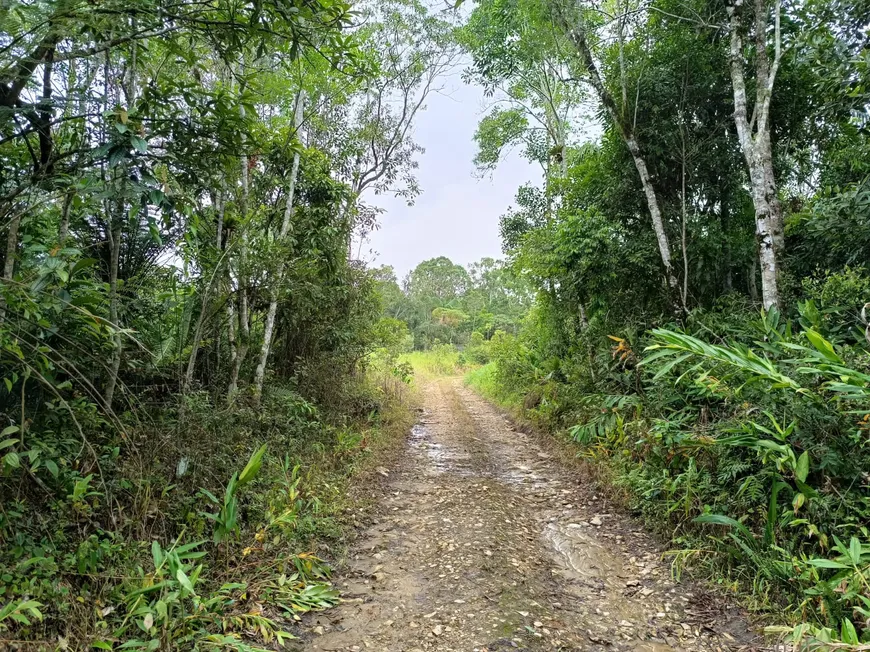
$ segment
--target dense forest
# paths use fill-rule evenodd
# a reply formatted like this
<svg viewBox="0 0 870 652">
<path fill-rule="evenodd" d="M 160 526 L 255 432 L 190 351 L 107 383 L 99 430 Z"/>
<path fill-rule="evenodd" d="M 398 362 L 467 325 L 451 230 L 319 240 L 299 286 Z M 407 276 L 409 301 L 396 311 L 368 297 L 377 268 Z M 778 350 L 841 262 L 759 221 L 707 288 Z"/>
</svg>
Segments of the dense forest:
<svg viewBox="0 0 870 652">
<path fill-rule="evenodd" d="M 352 241 L 372 228 L 379 210 L 366 199 L 383 192 L 413 198 L 418 192 L 413 124 L 440 74 L 455 64 L 459 51 L 449 23 L 412 0 L 356 6 L 333 0 L 293 2 L 82 2 L 9 2 L 0 9 L 0 130 L 0 222 L 3 236 L 0 307 L 0 607 L 0 644 L 34 649 L 252 649 L 285 641 L 298 614 L 337 602 L 323 562 L 309 553 L 315 540 L 337 540 L 346 479 L 381 433 L 403 425 L 400 387 L 362 369 L 368 352 L 378 345 L 380 306 L 376 275 L 349 255 Z"/>
<path fill-rule="evenodd" d="M 0 644 L 28 649 L 256 649 L 283 643 L 303 613 L 337 603 L 326 563 L 308 551 L 339 544 L 348 483 L 385 442 L 408 427 L 409 350 L 453 356 L 448 371 L 470 368 L 469 384 L 547 431 L 569 434 L 602 485 L 671 542 L 674 572 L 707 576 L 776 623 L 798 643 L 863 648 L 870 640 L 870 181 L 870 84 L 868 80 L 870 3 L 823 0 L 476 0 L 429 7 L 413 0 L 348 3 L 341 0 L 172 1 L 160 0 L 12 2 L 0 7 L 0 378 Z M 462 267 L 443 257 L 423 262 L 404 278 L 354 259 L 352 244 L 378 227 L 380 193 L 412 199 L 419 193 L 414 123 L 444 76 L 461 70 L 465 82 L 483 87 L 487 106 L 475 136 L 479 171 L 497 176 L 503 158 L 516 151 L 542 170 L 542 184 L 521 187 L 500 224 L 505 258 Z"/>
<path fill-rule="evenodd" d="M 492 103 L 477 132 L 478 166 L 497 175 L 499 162 L 512 147 L 543 168 L 545 183 L 518 189 L 514 206 L 500 220 L 504 250 L 513 273 L 536 287 L 536 299 L 518 334 L 498 338 L 490 347 L 492 362 L 471 374 L 471 384 L 544 427 L 570 434 L 597 473 L 634 511 L 671 541 L 675 574 L 690 568 L 749 598 L 751 606 L 789 624 L 797 642 L 859 646 L 870 640 L 870 545 L 868 492 L 870 475 L 870 203 L 867 54 L 870 5 L 864 2 L 676 1 L 587 3 L 481 0 L 458 35 L 470 59 L 465 78 L 484 87 Z"/>
</svg>

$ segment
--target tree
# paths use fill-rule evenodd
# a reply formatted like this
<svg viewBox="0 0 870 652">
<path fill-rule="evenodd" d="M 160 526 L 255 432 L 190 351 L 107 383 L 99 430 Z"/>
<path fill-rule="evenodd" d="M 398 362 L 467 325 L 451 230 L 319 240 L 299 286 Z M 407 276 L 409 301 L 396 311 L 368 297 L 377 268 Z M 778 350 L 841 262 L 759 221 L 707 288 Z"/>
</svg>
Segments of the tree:
<svg viewBox="0 0 870 652">
<path fill-rule="evenodd" d="M 682 295 L 672 260 L 671 248 L 659 200 L 646 158 L 638 141 L 627 106 L 619 107 L 596 63 L 583 15 L 579 11 L 568 8 L 562 0 L 552 0 L 549 5 L 553 20 L 575 50 L 581 67 L 604 109 L 621 136 L 633 160 L 645 196 L 663 267 L 665 279 L 672 295 L 674 309 L 678 312 L 687 308 L 680 303 Z M 623 98 L 628 98 L 624 74 L 620 78 Z"/>
<path fill-rule="evenodd" d="M 747 88 L 744 72 L 747 62 L 743 38 L 743 0 L 737 0 L 727 7 L 729 36 L 729 59 L 734 98 L 734 117 L 739 141 L 748 168 L 756 219 L 756 229 L 762 285 L 762 303 L 767 310 L 780 304 L 780 296 L 778 286 L 778 257 L 784 253 L 784 235 L 783 218 L 774 169 L 771 135 L 771 104 L 775 82 L 782 58 L 781 11 L 780 0 L 752 0 L 755 65 L 755 103 L 751 118 L 748 111 Z M 771 61 L 768 50 L 771 13 L 774 27 L 772 36 L 774 53 Z"/>
<path fill-rule="evenodd" d="M 493 107 L 481 121 L 475 136 L 479 150 L 474 162 L 483 170 L 493 170 L 506 150 L 522 142 L 526 158 L 542 165 L 546 178 L 565 178 L 567 171 L 567 150 L 572 130 L 571 118 L 584 98 L 576 85 L 566 81 L 570 74 L 566 59 L 547 30 L 530 28 L 546 21 L 540 3 L 522 0 L 510 3 L 479 2 L 460 32 L 460 41 L 471 55 L 473 64 L 464 74 L 465 81 L 482 86 Z"/>
<path fill-rule="evenodd" d="M 373 226 L 378 211 L 368 210 L 361 200 L 366 193 L 380 194 L 387 193 L 412 201 L 420 192 L 415 176 L 416 156 L 423 151 L 412 137 L 413 126 L 429 95 L 437 89 L 443 76 L 457 63 L 458 51 L 451 35 L 452 26 L 440 16 L 430 13 L 424 5 L 416 0 L 392 0 L 367 7 L 363 12 L 369 23 L 359 32 L 365 43 L 360 55 L 372 73 L 348 90 L 346 75 L 327 70 L 312 100 L 324 105 L 323 117 L 311 135 L 312 141 L 333 154 L 337 177 L 351 188 L 340 218 L 348 235 L 348 247 L 355 231 L 359 229 L 363 237 Z"/>
<path fill-rule="evenodd" d="M 405 290 L 410 297 L 423 303 L 431 309 L 437 307 L 449 307 L 451 303 L 457 301 L 467 289 L 470 281 L 468 273 L 462 266 L 455 264 L 447 258 L 442 256 L 424 261 L 411 271 L 404 282 Z"/>
</svg>

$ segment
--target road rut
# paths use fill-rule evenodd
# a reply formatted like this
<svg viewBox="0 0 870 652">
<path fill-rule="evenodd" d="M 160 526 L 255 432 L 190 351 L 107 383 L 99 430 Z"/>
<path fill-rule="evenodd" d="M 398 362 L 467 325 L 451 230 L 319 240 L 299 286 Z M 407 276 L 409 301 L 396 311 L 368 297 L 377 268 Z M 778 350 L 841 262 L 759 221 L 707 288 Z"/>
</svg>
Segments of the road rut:
<svg viewBox="0 0 870 652">
<path fill-rule="evenodd" d="M 338 581 L 346 601 L 335 609 L 316 616 L 306 650 L 381 650 L 390 652 L 528 650 L 632 650 L 654 652 L 673 650 L 729 650 L 751 648 L 757 639 L 737 609 L 724 606 L 693 585 L 674 583 L 659 550 L 638 524 L 611 510 L 577 474 L 543 449 L 533 437 L 517 431 L 505 417 L 456 379 L 442 379 L 425 385 L 425 411 L 409 437 L 406 453 L 394 469 L 381 470 L 389 478 L 376 522 L 361 533 L 350 559 L 349 568 Z"/>
</svg>

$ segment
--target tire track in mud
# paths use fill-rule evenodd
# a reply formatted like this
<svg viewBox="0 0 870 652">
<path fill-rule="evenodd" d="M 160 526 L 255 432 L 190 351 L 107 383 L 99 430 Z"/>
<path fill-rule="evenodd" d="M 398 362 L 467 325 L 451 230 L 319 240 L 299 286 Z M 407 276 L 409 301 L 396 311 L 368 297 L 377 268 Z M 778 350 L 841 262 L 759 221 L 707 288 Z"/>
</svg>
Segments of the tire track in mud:
<svg viewBox="0 0 870 652">
<path fill-rule="evenodd" d="M 723 607 L 691 585 L 673 583 L 658 551 L 643 530 L 624 516 L 607 512 L 601 500 L 578 482 L 577 471 L 565 467 L 457 379 L 442 379 L 426 385 L 424 414 L 411 433 L 403 459 L 389 472 L 379 516 L 358 538 L 345 576 L 337 580 L 346 602 L 313 618 L 305 650 L 381 650 L 390 652 L 528 650 L 632 650 L 654 652 L 673 650 L 729 650 L 750 648 L 757 639 L 737 610 Z"/>
</svg>

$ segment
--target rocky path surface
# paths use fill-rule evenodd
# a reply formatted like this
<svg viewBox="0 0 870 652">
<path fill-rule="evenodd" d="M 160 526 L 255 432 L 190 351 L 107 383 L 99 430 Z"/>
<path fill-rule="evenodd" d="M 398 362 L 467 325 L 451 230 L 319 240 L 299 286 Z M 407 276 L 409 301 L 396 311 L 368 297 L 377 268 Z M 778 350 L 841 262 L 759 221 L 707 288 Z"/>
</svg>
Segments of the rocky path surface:
<svg viewBox="0 0 870 652">
<path fill-rule="evenodd" d="M 659 551 L 636 523 L 601 506 L 605 503 L 580 483 L 577 472 L 563 465 L 455 378 L 429 383 L 423 416 L 411 434 L 403 460 L 388 472 L 387 488 L 376 522 L 362 534 L 351 557 L 350 570 L 338 581 L 346 602 L 316 618 L 306 650 L 372 650 L 396 652 L 526 650 L 635 650 L 640 651 L 749 649 L 757 639 L 736 610 L 723 607 L 693 586 L 673 583 Z"/>
</svg>

